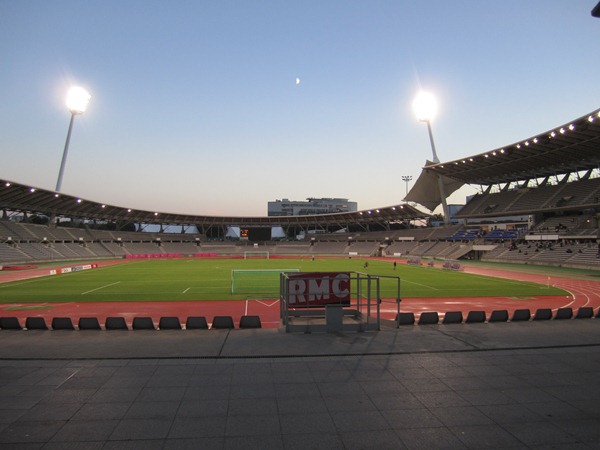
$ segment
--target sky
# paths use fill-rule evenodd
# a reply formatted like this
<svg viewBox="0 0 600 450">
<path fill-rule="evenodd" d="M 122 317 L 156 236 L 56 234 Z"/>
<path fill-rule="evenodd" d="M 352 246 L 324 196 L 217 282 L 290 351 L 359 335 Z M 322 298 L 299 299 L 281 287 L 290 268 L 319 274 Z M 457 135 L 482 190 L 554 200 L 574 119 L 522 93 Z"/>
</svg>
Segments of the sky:
<svg viewBox="0 0 600 450">
<path fill-rule="evenodd" d="M 566 123 L 600 107 L 600 58 L 595 56 L 600 43 L 600 20 L 589 14 L 597 0 L 373 0 L 306 0 L 290 1 L 205 0 L 175 1 L 133 0 L 0 0 L 0 178 L 51 190 L 55 188 L 70 117 L 65 101 L 69 86 L 80 85 L 93 95 L 86 113 L 76 116 L 61 191 L 84 199 L 141 210 L 200 215 L 267 216 L 267 203 L 276 199 L 304 200 L 309 197 L 342 197 L 358 203 L 359 210 L 396 205 L 405 197 L 407 185 L 401 176 L 413 176 L 409 190 L 431 153 L 426 125 L 415 119 L 411 104 L 421 89 L 434 94 L 440 110 L 431 123 L 439 159 L 444 162 L 502 147 Z M 473 188 L 464 188 L 452 196 L 449 203 L 463 203 Z"/>
</svg>

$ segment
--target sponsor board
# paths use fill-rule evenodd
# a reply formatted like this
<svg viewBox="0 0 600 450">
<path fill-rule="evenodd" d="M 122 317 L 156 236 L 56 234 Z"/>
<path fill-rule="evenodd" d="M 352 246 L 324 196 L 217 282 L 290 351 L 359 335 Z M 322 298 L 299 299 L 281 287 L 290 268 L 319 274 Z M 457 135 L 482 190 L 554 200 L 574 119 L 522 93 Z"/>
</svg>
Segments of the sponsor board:
<svg viewBox="0 0 600 450">
<path fill-rule="evenodd" d="M 288 301 L 289 307 L 295 308 L 302 307 L 316 307 L 334 304 L 342 305 L 346 306 L 350 305 L 350 273 L 346 272 L 318 272 L 314 273 L 297 273 L 288 274 Z"/>
</svg>

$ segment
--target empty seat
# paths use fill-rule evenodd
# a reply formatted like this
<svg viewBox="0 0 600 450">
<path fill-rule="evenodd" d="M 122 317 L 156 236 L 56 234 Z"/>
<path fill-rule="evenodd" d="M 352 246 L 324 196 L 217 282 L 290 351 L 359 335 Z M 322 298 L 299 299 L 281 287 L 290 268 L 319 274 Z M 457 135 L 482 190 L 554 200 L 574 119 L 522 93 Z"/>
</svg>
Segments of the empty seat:
<svg viewBox="0 0 600 450">
<path fill-rule="evenodd" d="M 105 329 L 108 330 L 127 330 L 129 329 L 123 317 L 107 317 L 105 321 Z"/>
<path fill-rule="evenodd" d="M 540 308 L 542 309 L 537 309 L 534 315 L 533 319 L 534 321 L 541 320 L 551 320 L 552 318 L 552 310 L 549 308 Z"/>
<path fill-rule="evenodd" d="M 209 329 L 208 324 L 205 317 L 201 316 L 189 316 L 186 320 L 186 329 L 190 330 L 191 329 Z"/>
<path fill-rule="evenodd" d="M 240 318 L 239 327 L 240 328 L 262 328 L 261 321 L 260 317 L 255 315 L 249 316 L 251 315 L 245 315 Z"/>
<path fill-rule="evenodd" d="M 17 317 L 0 317 L 0 329 L 9 330 L 22 330 L 22 328 Z"/>
<path fill-rule="evenodd" d="M 178 317 L 161 317 L 159 320 L 159 329 L 163 330 L 170 329 L 181 330 L 181 325 L 180 321 Z"/>
<path fill-rule="evenodd" d="M 72 320 L 68 317 L 54 317 L 51 322 L 51 326 L 53 330 L 73 330 L 75 329 L 73 325 Z"/>
<path fill-rule="evenodd" d="M 508 311 L 506 310 L 493 310 L 491 314 L 488 321 L 491 322 L 507 322 L 508 320 Z"/>
<path fill-rule="evenodd" d="M 399 314 L 398 312 L 396 319 L 398 323 L 398 325 L 414 325 L 415 321 L 415 317 L 413 312 L 400 312 Z"/>
<path fill-rule="evenodd" d="M 232 329 L 234 328 L 234 324 L 233 320 L 231 316 L 214 316 L 211 328 L 214 329 Z"/>
<path fill-rule="evenodd" d="M 418 324 L 421 325 L 438 324 L 439 322 L 439 316 L 437 312 L 422 312 L 419 318 Z"/>
<path fill-rule="evenodd" d="M 25 328 L 29 330 L 48 330 L 48 327 L 43 317 L 27 317 L 26 320 L 25 324 Z"/>
<path fill-rule="evenodd" d="M 570 319 L 573 317 L 573 313 L 572 308 L 568 307 L 564 307 L 558 309 L 554 318 L 556 320 L 561 320 Z"/>
<path fill-rule="evenodd" d="M 155 330 L 155 327 L 152 318 L 148 317 L 136 317 L 133 319 L 132 328 L 134 330 Z"/>
<path fill-rule="evenodd" d="M 81 317 L 78 322 L 78 326 L 79 330 L 101 330 L 101 327 L 99 322 L 97 318 L 95 317 Z"/>
<path fill-rule="evenodd" d="M 591 307 L 580 307 L 575 318 L 578 319 L 583 319 L 592 318 L 593 316 L 593 308 Z"/>
<path fill-rule="evenodd" d="M 442 323 L 445 324 L 459 324 L 463 322 L 463 316 L 461 311 L 454 311 L 452 312 L 446 312 L 443 319 Z"/>
<path fill-rule="evenodd" d="M 466 319 L 466 323 L 484 323 L 486 320 L 486 312 L 484 311 L 469 311 L 469 312 Z"/>
<path fill-rule="evenodd" d="M 511 321 L 515 322 L 516 321 L 529 321 L 531 317 L 531 314 L 529 309 L 518 309 L 513 312 L 512 318 L 511 316 Z"/>
</svg>

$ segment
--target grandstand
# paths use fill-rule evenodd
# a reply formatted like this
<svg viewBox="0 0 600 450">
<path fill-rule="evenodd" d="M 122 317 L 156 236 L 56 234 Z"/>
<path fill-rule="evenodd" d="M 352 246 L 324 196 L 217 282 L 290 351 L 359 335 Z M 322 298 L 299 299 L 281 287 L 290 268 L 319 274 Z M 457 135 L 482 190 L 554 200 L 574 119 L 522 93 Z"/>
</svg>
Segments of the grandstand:
<svg viewBox="0 0 600 450">
<path fill-rule="evenodd" d="M 425 165 L 423 173 L 404 200 L 412 202 L 372 210 L 307 216 L 261 217 L 229 217 L 195 216 L 142 211 L 90 201 L 5 180 L 0 180 L 0 265 L 47 261 L 129 257 L 146 255 L 171 256 L 241 256 L 248 250 L 268 251 L 271 255 L 308 257 L 317 255 L 403 258 L 472 259 L 580 267 L 600 267 L 598 225 L 600 202 L 600 110 L 596 110 L 566 124 L 506 146 L 454 161 Z M 430 188 L 431 180 L 441 176 L 448 195 L 466 183 L 480 189 L 455 216 L 462 223 L 440 227 L 422 226 L 430 215 L 415 206 L 419 204 L 432 210 L 441 203 L 438 190 Z M 285 240 L 256 242 L 226 240 L 226 231 L 229 226 L 260 227 L 282 227 L 288 236 Z M 147 232 L 134 224 L 159 225 L 161 230 L 172 224 L 181 226 L 181 233 Z M 185 233 L 186 227 L 197 229 L 198 233 Z M 49 223 L 32 223 L 41 217 Z"/>
</svg>

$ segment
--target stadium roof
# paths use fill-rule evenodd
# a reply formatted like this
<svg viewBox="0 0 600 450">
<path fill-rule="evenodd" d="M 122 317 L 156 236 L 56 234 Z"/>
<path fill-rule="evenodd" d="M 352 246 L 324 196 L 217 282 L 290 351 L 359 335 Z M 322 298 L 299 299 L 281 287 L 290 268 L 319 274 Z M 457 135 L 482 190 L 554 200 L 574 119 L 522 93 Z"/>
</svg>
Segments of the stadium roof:
<svg viewBox="0 0 600 450">
<path fill-rule="evenodd" d="M 387 224 L 428 217 L 429 215 L 407 204 L 402 204 L 375 209 L 343 213 L 296 216 L 250 217 L 222 216 L 201 216 L 147 211 L 104 204 L 5 180 L 0 180 L 0 210 L 60 217 L 68 217 L 93 220 L 119 221 L 129 223 L 195 225 L 201 228 L 235 225 L 252 227 L 269 226 L 279 226 L 320 227 L 358 225 L 368 229 L 369 225 L 377 225 L 385 228 Z"/>
<path fill-rule="evenodd" d="M 440 202 L 439 191 L 431 191 L 431 180 L 441 176 L 445 186 L 447 195 L 465 184 L 480 185 L 488 185 L 508 183 L 600 168 L 600 108 L 586 115 L 555 128 L 511 144 L 475 155 L 452 161 L 433 164 L 428 161 L 423 169 L 422 174 L 404 200 L 416 202 L 433 210 Z"/>
</svg>

